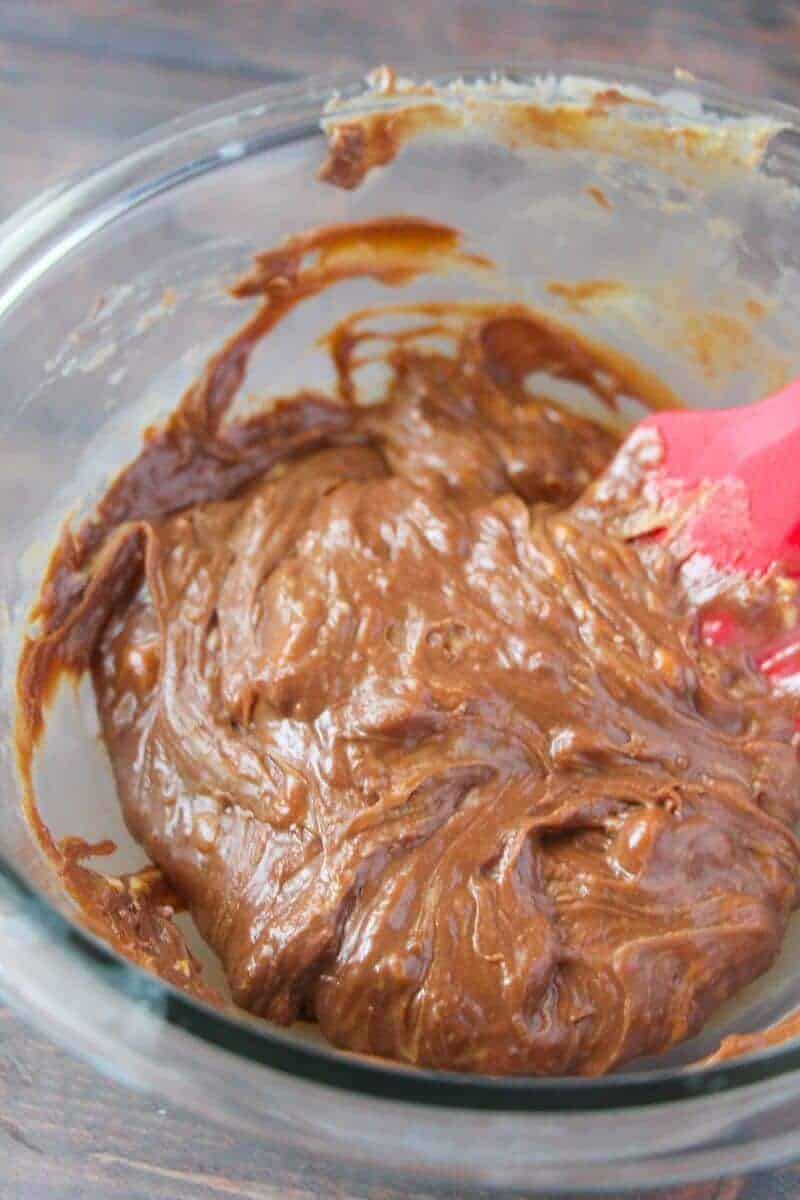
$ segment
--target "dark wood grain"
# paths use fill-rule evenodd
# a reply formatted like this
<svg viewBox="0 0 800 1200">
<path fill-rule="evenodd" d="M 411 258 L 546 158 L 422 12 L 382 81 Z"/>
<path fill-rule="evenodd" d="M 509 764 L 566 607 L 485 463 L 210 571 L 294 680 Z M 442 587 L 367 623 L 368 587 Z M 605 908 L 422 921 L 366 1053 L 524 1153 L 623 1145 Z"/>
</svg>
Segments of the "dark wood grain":
<svg viewBox="0 0 800 1200">
<path fill-rule="evenodd" d="M 175 115 L 248 89 L 318 71 L 359 71 L 388 59 L 395 63 L 480 57 L 509 61 L 548 58 L 632 62 L 670 72 L 676 65 L 741 91 L 800 102 L 800 4 L 795 0 L 541 0 L 263 0 L 0 0 L 0 219 L 46 185 L 115 151 L 121 141 Z M 426 1200 L 449 1193 L 393 1188 L 373 1175 L 348 1173 L 331 1163 L 299 1163 L 283 1152 L 213 1127 L 198 1133 L 196 1119 L 105 1079 L 27 1029 L 20 1017 L 0 1007 L 0 1200 L 313 1200 Z M 800 1173 L 788 1169 L 760 1177 L 681 1189 L 669 1194 L 673 1200 L 788 1200 L 800 1196 Z"/>
</svg>

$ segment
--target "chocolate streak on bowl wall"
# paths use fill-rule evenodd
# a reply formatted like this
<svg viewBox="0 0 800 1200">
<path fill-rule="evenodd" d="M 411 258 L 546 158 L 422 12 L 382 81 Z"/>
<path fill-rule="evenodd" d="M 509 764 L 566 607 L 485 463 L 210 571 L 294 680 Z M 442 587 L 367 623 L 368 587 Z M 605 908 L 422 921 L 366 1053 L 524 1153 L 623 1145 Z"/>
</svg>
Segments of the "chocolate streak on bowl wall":
<svg viewBox="0 0 800 1200">
<path fill-rule="evenodd" d="M 631 159 L 685 179 L 722 178 L 725 171 L 759 164 L 772 137 L 784 127 L 773 119 L 757 117 L 725 122 L 690 117 L 658 97 L 625 85 L 610 87 L 595 81 L 529 77 L 524 84 L 501 77 L 479 82 L 454 81 L 443 87 L 402 78 L 385 65 L 367 75 L 367 91 L 353 100 L 334 97 L 327 107 L 323 125 L 328 141 L 328 154 L 319 171 L 319 179 L 350 191 L 359 186 L 373 169 L 388 166 L 409 143 L 418 138 L 479 130 L 493 141 L 517 152 L 533 147 L 556 151 L 579 150 Z M 606 195 L 596 187 L 587 190 L 600 207 L 610 208 Z"/>
</svg>

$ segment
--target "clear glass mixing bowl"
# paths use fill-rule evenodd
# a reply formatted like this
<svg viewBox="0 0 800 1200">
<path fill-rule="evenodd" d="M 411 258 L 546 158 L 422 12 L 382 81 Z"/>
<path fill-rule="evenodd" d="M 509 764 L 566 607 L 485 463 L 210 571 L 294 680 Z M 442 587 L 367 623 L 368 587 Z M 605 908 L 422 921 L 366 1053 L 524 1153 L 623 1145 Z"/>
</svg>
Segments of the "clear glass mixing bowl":
<svg viewBox="0 0 800 1200">
<path fill-rule="evenodd" d="M 498 264 L 494 281 L 427 276 L 389 295 L 375 283 L 348 282 L 317 299 L 258 354 L 248 386 L 280 390 L 318 369 L 307 352 L 312 336 L 361 303 L 438 298 L 509 298 L 543 306 L 656 370 L 689 404 L 740 403 L 800 371 L 800 204 L 800 114 L 780 106 L 742 103 L 717 89 L 632 71 L 561 65 L 564 69 L 649 88 L 677 112 L 714 121 L 762 112 L 787 128 L 774 137 L 759 169 L 697 174 L 689 156 L 676 174 L 636 151 L 504 146 L 484 133 L 416 142 L 352 193 L 316 181 L 325 145 L 318 125 L 331 82 L 260 91 L 197 114 L 130 144 L 119 158 L 37 200 L 0 229 L 0 350 L 5 388 L 0 413 L 0 616 L 3 628 L 0 769 L 0 986 L 7 999 L 50 1034 L 134 1087 L 150 1089 L 296 1155 L 322 1153 L 380 1167 L 381 1179 L 419 1177 L 469 1186 L 588 1190 L 658 1185 L 769 1165 L 796 1154 L 800 1132 L 800 1046 L 794 1044 L 705 1071 L 686 1067 L 727 1031 L 757 1028 L 800 1004 L 800 941 L 793 931 L 777 968 L 690 1045 L 662 1060 L 601 1080 L 476 1078 L 414 1070 L 340 1054 L 307 1035 L 211 1010 L 122 961 L 78 927 L 20 812 L 10 734 L 19 629 L 61 516 L 100 490 L 110 473 L 133 455 L 141 428 L 171 408 L 206 356 L 244 317 L 223 291 L 257 250 L 312 225 L 403 211 L 446 221 Z M 119 839 L 119 867 L 141 862 L 122 828 L 105 764 L 74 705 L 38 766 L 39 800 L 56 832 Z M 588 306 L 548 285 L 592 278 L 621 280 L 627 288 Z M 364 112 L 376 101 L 356 82 L 338 86 Z M 554 68 L 536 64 L 507 73 L 520 85 Z M 482 67 L 456 73 L 474 81 L 487 73 Z"/>
</svg>

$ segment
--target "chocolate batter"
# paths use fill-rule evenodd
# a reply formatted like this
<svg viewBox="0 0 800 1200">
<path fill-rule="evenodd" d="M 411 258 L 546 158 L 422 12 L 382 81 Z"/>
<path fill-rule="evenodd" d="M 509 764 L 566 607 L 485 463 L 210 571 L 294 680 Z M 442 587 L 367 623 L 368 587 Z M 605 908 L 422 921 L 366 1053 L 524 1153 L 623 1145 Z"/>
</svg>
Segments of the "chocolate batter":
<svg viewBox="0 0 800 1200">
<path fill-rule="evenodd" d="M 616 453 L 617 434 L 530 392 L 525 381 L 543 371 L 588 387 L 612 409 L 621 392 L 660 405 L 670 397 L 632 364 L 517 306 L 420 307 L 416 334 L 381 335 L 391 380 L 382 403 L 358 406 L 354 378 L 358 364 L 379 353 L 362 314 L 334 330 L 329 346 L 340 377 L 336 394 L 288 396 L 264 416 L 226 420 L 255 344 L 294 303 L 334 281 L 365 270 L 389 284 L 407 278 L 414 258 L 468 261 L 450 230 L 405 219 L 302 237 L 261 258 L 236 293 L 263 297 L 259 311 L 213 360 L 164 427 L 149 433 L 139 458 L 113 484 L 90 523 L 63 536 L 46 580 L 20 670 L 20 746 L 26 762 L 41 731 L 47 694 L 59 672 L 90 670 L 127 825 L 219 956 L 238 1004 L 277 1023 L 312 1018 L 337 1046 L 436 1067 L 491 1073 L 595 1074 L 694 1034 L 717 1006 L 771 965 L 797 897 L 800 778 L 791 701 L 771 693 L 743 649 L 706 646 L 702 616 L 674 538 L 643 539 L 639 463 L 589 486 Z M 717 581 L 714 603 L 745 614 L 741 585 Z M 757 595 L 761 619 L 778 623 L 777 593 L 768 579 Z M 421 333 L 451 340 L 452 355 L 420 338 Z"/>
</svg>

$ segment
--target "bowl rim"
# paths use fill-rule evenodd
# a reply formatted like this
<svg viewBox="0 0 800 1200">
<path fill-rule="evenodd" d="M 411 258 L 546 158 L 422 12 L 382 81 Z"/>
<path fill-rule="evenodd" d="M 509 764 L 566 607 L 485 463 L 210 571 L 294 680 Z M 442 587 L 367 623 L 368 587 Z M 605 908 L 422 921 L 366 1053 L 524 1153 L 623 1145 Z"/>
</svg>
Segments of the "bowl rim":
<svg viewBox="0 0 800 1200">
<path fill-rule="evenodd" d="M 0 874 L 19 909 L 35 926 L 45 925 L 89 967 L 114 980 L 117 986 L 147 979 L 148 988 L 125 987 L 126 994 L 161 1015 L 164 1022 L 250 1063 L 260 1064 L 300 1079 L 351 1092 L 427 1107 L 525 1113 L 573 1113 L 670 1104 L 750 1086 L 800 1070 L 800 1039 L 710 1067 L 686 1067 L 626 1072 L 595 1078 L 478 1075 L 411 1067 L 388 1060 L 356 1056 L 327 1045 L 311 1044 L 292 1031 L 243 1015 L 220 1011 L 179 990 L 126 959 L 56 907 L 1 851 Z M 245 92 L 165 123 L 121 145 L 119 152 L 37 195 L 0 224 L 0 321 L 50 268 L 111 221 L 158 194 L 234 161 L 312 136 L 321 138 L 320 121 L 324 104 L 333 93 L 353 102 L 347 113 L 368 112 L 376 100 L 366 81 L 349 75 L 317 75 Z M 502 63 L 480 60 L 421 64 L 398 71 L 442 85 L 460 79 L 471 81 L 497 76 L 529 81 L 542 76 L 576 76 L 695 94 L 708 112 L 732 116 L 756 115 L 774 119 L 800 135 L 800 110 L 783 102 L 736 95 L 717 84 L 636 67 L 594 61 L 541 59 Z M 151 179 L 142 176 L 147 165 L 160 167 Z M 168 154 L 173 161 L 166 172 L 159 163 Z M 258 131 L 266 117 L 273 125 Z"/>
</svg>

